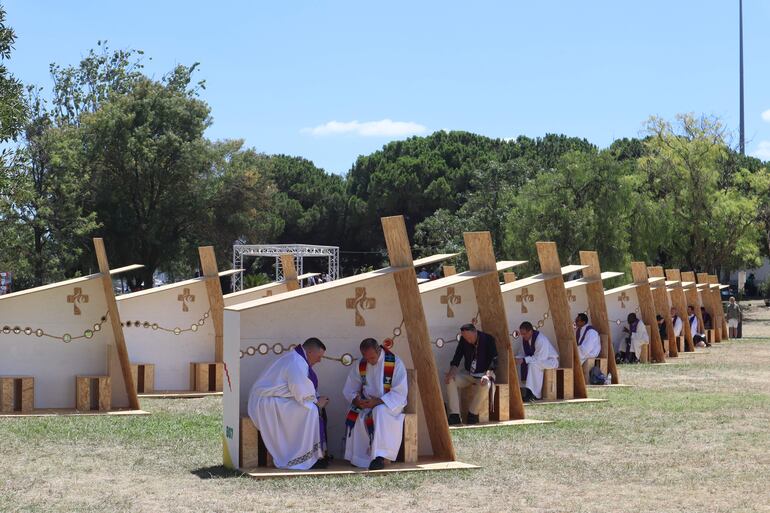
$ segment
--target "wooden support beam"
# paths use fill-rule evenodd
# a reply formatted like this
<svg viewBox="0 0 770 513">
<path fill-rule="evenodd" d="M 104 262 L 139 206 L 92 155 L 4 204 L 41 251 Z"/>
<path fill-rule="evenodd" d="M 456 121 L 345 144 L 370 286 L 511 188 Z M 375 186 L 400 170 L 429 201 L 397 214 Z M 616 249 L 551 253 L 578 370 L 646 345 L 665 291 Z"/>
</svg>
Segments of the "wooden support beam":
<svg viewBox="0 0 770 513">
<path fill-rule="evenodd" d="M 700 298 L 695 283 L 696 280 L 694 272 L 691 271 L 681 272 L 682 280 L 686 282 L 693 282 L 693 285 L 685 289 L 686 299 L 687 297 L 688 306 L 693 306 L 696 317 L 698 321 L 698 325 L 701 333 L 705 334 L 705 328 L 700 307 Z"/>
<path fill-rule="evenodd" d="M 644 324 L 650 327 L 650 356 L 652 361 L 658 363 L 665 363 L 665 358 L 663 345 L 657 325 L 656 316 L 656 311 L 648 277 L 646 264 L 643 262 L 631 262 L 632 275 L 636 286 L 637 299 L 638 298 L 641 317 Z"/>
<path fill-rule="evenodd" d="M 720 289 L 715 289 L 714 293 L 715 295 L 716 301 L 719 307 L 718 310 L 718 314 L 720 319 L 720 323 L 722 331 L 722 339 L 725 340 L 729 339 L 729 331 L 726 319 L 722 305 L 721 293 Z M 719 285 L 719 281 L 717 275 L 709 275 L 709 283 L 713 285 Z"/>
<path fill-rule="evenodd" d="M 682 278 L 679 270 L 675 269 L 665 269 L 666 280 L 679 282 L 672 285 L 671 300 L 673 306 L 678 310 L 678 314 L 682 320 L 683 324 L 682 333 L 684 337 L 684 352 L 694 352 L 694 345 L 690 328 L 687 316 L 687 302 L 684 290 L 680 283 Z"/>
<path fill-rule="evenodd" d="M 456 460 L 438 377 L 438 372 L 433 354 L 428 328 L 420 295 L 406 228 L 403 216 L 382 217 L 383 230 L 391 266 L 402 268 L 393 274 L 413 363 L 417 376 L 417 381 L 433 454 L 436 459 L 452 461 Z"/>
<path fill-rule="evenodd" d="M 703 305 L 707 312 L 711 317 L 712 327 L 714 338 L 710 343 L 721 342 L 721 323 L 718 322 L 719 320 L 714 300 L 714 296 L 710 287 L 708 273 L 697 273 L 696 277 L 698 284 L 706 284 L 705 288 L 701 289 L 700 294 Z M 704 323 L 704 331 L 706 330 L 705 321 Z"/>
<path fill-rule="evenodd" d="M 289 291 L 300 289 L 297 272 L 293 256 L 290 254 L 282 254 L 280 257 L 281 265 L 283 272 L 283 278 Z"/>
<path fill-rule="evenodd" d="M 582 272 L 584 277 L 595 279 L 585 285 L 587 295 L 591 324 L 602 336 L 602 346 L 600 357 L 607 360 L 608 370 L 612 377 L 612 384 L 620 384 L 619 374 L 615 360 L 614 349 L 612 341 L 603 283 L 601 277 L 601 270 L 598 253 L 594 251 L 580 251 L 580 263 L 587 266 Z"/>
<path fill-rule="evenodd" d="M 464 233 L 464 241 L 469 263 L 469 270 L 486 273 L 472 279 L 479 313 L 483 323 L 483 330 L 495 338 L 498 352 L 498 368 L 496 372 L 496 382 L 509 385 L 509 403 L 508 414 L 512 419 L 519 420 L 525 418 L 524 406 L 519 383 L 511 348 L 510 332 L 499 282 L 493 246 L 490 231 Z M 498 417 L 492 420 L 505 421 L 510 419 L 504 417 L 505 411 L 496 409 L 494 413 Z"/>
<path fill-rule="evenodd" d="M 668 357 L 678 357 L 678 352 L 670 310 L 671 308 L 665 282 L 661 282 L 652 291 L 656 312 L 663 317 L 665 322 L 668 341 Z M 659 266 L 651 266 L 646 269 L 649 277 L 665 277 L 663 268 Z"/>
<path fill-rule="evenodd" d="M 443 268 L 443 273 L 444 277 L 451 276 L 457 274 L 456 267 L 453 265 L 444 265 Z"/>
<path fill-rule="evenodd" d="M 560 368 L 572 369 L 574 398 L 587 398 L 587 389 L 581 367 L 569 304 L 556 245 L 554 242 L 537 242 L 536 245 L 542 273 L 553 276 L 544 282 L 548 299 L 551 316 L 557 339 L 557 345 L 560 356 Z"/>
<path fill-rule="evenodd" d="M 140 408 L 135 386 L 131 373 L 131 367 L 118 308 L 115 297 L 105 246 L 102 238 L 94 238 L 93 241 L 108 311 L 108 317 L 113 334 L 124 385 L 130 408 L 136 410 Z M 110 373 L 111 366 L 108 358 L 107 367 L 107 373 Z"/>
<path fill-rule="evenodd" d="M 223 362 L 223 321 L 224 301 L 218 271 L 215 253 L 213 246 L 205 246 L 199 248 L 199 254 L 202 272 L 206 280 L 206 286 L 210 309 L 210 315 L 212 319 L 215 333 L 214 348 L 214 358 L 215 362 Z"/>
</svg>

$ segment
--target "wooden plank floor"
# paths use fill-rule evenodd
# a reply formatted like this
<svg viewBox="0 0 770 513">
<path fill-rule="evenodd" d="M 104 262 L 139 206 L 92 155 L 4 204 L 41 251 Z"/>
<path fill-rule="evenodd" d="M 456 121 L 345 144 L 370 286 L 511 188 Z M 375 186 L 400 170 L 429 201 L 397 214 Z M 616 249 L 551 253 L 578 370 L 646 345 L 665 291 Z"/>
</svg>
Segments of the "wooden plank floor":
<svg viewBox="0 0 770 513">
<path fill-rule="evenodd" d="M 36 409 L 28 413 L 21 413 L 17 412 L 11 413 L 0 413 L 0 418 L 40 417 L 71 416 L 103 416 L 107 415 L 118 416 L 149 415 L 151 413 L 143 410 L 129 410 L 125 409 L 117 410 L 113 410 L 105 412 L 93 411 L 79 411 L 72 409 Z"/>
<path fill-rule="evenodd" d="M 549 424 L 555 421 L 551 421 L 534 419 L 522 419 L 518 420 L 512 420 L 500 422 L 493 422 L 495 421 L 471 425 L 458 425 L 450 426 L 450 430 L 473 429 L 479 429 L 506 426 L 518 426 L 542 424 Z"/>
<path fill-rule="evenodd" d="M 196 398 L 200 398 L 214 396 L 222 396 L 224 392 L 205 392 L 183 391 L 155 391 L 150 393 L 142 393 L 138 394 L 138 398 L 165 399 Z"/>
<path fill-rule="evenodd" d="M 577 399 L 562 400 L 546 401 L 524 402 L 525 406 L 553 405 L 554 404 L 568 404 L 589 403 L 593 403 L 606 402 L 608 399 L 584 398 L 575 398 Z"/>
<path fill-rule="evenodd" d="M 273 468 L 261 468 L 248 471 L 245 475 L 257 479 L 305 477 L 338 476 L 359 474 L 376 475 L 384 475 L 399 472 L 447 471 L 452 470 L 478 469 L 478 466 L 455 461 L 441 462 L 429 459 L 424 459 L 414 463 L 398 463 L 394 462 L 386 465 L 385 470 L 371 471 L 352 466 L 346 461 L 336 460 L 326 469 L 299 471 L 301 470 L 288 470 Z"/>
</svg>

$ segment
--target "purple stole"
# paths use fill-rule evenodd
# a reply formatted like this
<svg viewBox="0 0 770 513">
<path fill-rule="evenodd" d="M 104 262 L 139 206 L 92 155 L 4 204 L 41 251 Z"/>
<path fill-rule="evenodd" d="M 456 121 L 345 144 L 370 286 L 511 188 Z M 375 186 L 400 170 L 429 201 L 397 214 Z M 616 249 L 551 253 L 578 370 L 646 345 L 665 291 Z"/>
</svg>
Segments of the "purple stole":
<svg viewBox="0 0 770 513">
<path fill-rule="evenodd" d="M 522 343 L 525 356 L 533 356 L 535 352 L 535 343 L 539 333 L 536 329 L 533 334 L 530 342 L 522 340 Z M 521 381 L 523 382 L 526 380 L 528 372 L 528 365 L 526 361 L 522 359 L 521 366 Z"/>
<path fill-rule="evenodd" d="M 317 375 L 310 365 L 302 347 L 299 343 L 294 349 L 308 364 L 308 377 L 313 384 L 317 394 L 319 384 Z M 319 408 L 319 419 L 320 437 L 325 453 L 326 447 L 326 441 L 325 410 Z"/>
<path fill-rule="evenodd" d="M 630 324 L 630 332 L 632 333 L 636 333 L 639 322 L 638 318 L 636 321 Z"/>
<path fill-rule="evenodd" d="M 577 344 L 578 346 L 582 345 L 587 333 L 591 330 L 596 330 L 590 325 L 586 325 L 585 329 L 582 336 L 579 336 L 580 331 L 579 327 L 576 331 L 576 336 Z"/>
</svg>

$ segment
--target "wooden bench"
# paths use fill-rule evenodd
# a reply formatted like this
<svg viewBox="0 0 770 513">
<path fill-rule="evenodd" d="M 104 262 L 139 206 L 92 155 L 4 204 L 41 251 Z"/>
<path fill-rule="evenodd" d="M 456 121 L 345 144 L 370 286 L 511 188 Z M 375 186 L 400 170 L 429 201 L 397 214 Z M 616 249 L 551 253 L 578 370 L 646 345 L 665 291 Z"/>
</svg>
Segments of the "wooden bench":
<svg viewBox="0 0 770 513">
<path fill-rule="evenodd" d="M 200 362 L 190 363 L 190 390 L 194 392 L 223 392 L 223 363 Z"/>
<path fill-rule="evenodd" d="M 641 353 L 638 357 L 641 363 L 650 363 L 650 343 L 649 342 L 641 344 Z M 648 335 L 648 340 L 652 339 L 650 326 L 644 325 Z"/>
<path fill-rule="evenodd" d="M 141 394 L 146 393 L 151 393 L 155 391 L 154 382 L 154 374 L 155 368 L 154 364 L 149 364 L 144 363 L 140 364 L 131 364 L 131 370 L 135 388 L 137 393 Z"/>
<path fill-rule="evenodd" d="M 26 413 L 31 412 L 34 408 L 34 378 L 30 376 L 0 376 L 0 413 Z"/>
<path fill-rule="evenodd" d="M 111 378 L 108 376 L 76 376 L 76 410 L 81 411 L 98 411 L 102 412 L 111 410 Z"/>
<path fill-rule="evenodd" d="M 467 423 L 467 418 L 468 410 L 474 396 L 477 392 L 481 384 L 474 384 L 460 390 L 460 403 L 461 415 L 463 423 Z M 483 394 L 483 398 L 479 407 L 479 423 L 487 423 L 490 419 L 490 409 L 488 389 L 484 387 L 488 391 Z"/>
<path fill-rule="evenodd" d="M 547 401 L 556 400 L 565 400 L 574 398 L 573 378 L 573 369 L 569 368 L 557 368 L 555 369 L 544 369 L 542 395 L 542 399 Z"/>
<path fill-rule="evenodd" d="M 714 329 L 707 329 L 706 332 L 706 338 L 709 344 L 713 344 L 715 341 Z"/>
<path fill-rule="evenodd" d="M 684 335 L 680 335 L 675 337 L 678 352 L 683 352 L 684 350 L 685 345 L 684 340 Z"/>
<path fill-rule="evenodd" d="M 584 375 L 585 383 L 588 384 L 590 383 L 590 373 L 591 369 L 597 365 L 600 367 L 602 373 L 606 376 L 608 373 L 608 358 L 596 357 L 594 358 L 589 358 L 583 363 L 582 368 Z"/>
<path fill-rule="evenodd" d="M 418 429 L 417 396 L 418 390 L 416 380 L 416 370 L 407 369 L 408 393 L 406 406 L 404 410 L 404 420 L 402 444 L 396 461 L 401 461 L 407 463 L 416 463 L 418 458 Z M 244 416 L 240 418 L 239 468 L 246 469 L 261 467 L 270 467 L 274 466 L 272 457 L 267 450 L 260 434 L 250 417 Z"/>
</svg>

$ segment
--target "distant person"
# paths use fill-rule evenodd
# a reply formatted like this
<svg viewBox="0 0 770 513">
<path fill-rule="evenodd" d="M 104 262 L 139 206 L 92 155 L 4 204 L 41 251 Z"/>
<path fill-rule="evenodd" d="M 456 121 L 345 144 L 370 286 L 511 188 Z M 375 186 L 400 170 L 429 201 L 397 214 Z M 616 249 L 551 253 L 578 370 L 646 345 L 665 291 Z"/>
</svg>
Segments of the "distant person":
<svg viewBox="0 0 770 513">
<path fill-rule="evenodd" d="M 667 330 L 664 316 L 656 315 L 656 320 L 661 340 L 662 341 L 667 340 Z"/>
<path fill-rule="evenodd" d="M 625 339 L 621 341 L 621 347 L 618 355 L 620 359 L 619 363 L 638 363 L 641 357 L 642 345 L 649 342 L 649 337 L 647 331 L 642 323 L 637 317 L 635 313 L 630 313 L 627 317 L 627 326 L 622 329 L 626 335 Z"/>
<path fill-rule="evenodd" d="M 695 313 L 695 309 L 692 305 L 688 305 L 688 321 L 689 323 L 694 345 L 697 347 L 706 347 L 711 344 L 708 344 L 707 341 L 706 336 L 704 331 L 699 329 L 700 328 L 700 324 L 696 314 Z"/>
<path fill-rule="evenodd" d="M 581 364 L 590 358 L 597 358 L 601 351 L 601 339 L 598 331 L 588 323 L 588 316 L 584 313 L 580 313 L 575 317 L 576 333 L 576 337 L 579 356 Z"/>
<path fill-rule="evenodd" d="M 675 337 L 678 337 L 682 335 L 683 321 L 681 317 L 678 312 L 677 308 L 673 307 L 670 309 L 672 321 L 674 334 Z"/>
<path fill-rule="evenodd" d="M 742 310 L 735 297 L 731 296 L 728 304 L 726 308 L 726 315 L 728 324 L 729 336 L 731 338 L 737 338 L 738 328 L 742 315 Z"/>
<path fill-rule="evenodd" d="M 520 380 L 522 388 L 522 398 L 529 402 L 542 398 L 542 390 L 544 370 L 557 368 L 559 364 L 559 353 L 546 336 L 534 328 L 530 322 L 526 321 L 520 324 L 519 330 L 522 340 L 522 352 L 516 355 L 516 362 L 520 367 Z"/>
<path fill-rule="evenodd" d="M 425 268 L 421 268 L 421 269 L 417 276 L 420 279 L 426 279 L 426 280 L 430 278 L 430 274 L 428 272 Z"/>
<path fill-rule="evenodd" d="M 479 420 L 479 411 L 485 395 L 489 393 L 489 389 L 495 376 L 495 371 L 498 359 L 498 353 L 494 337 L 477 329 L 474 324 L 465 324 L 460 329 L 461 337 L 445 378 L 450 425 L 461 424 L 459 390 L 471 386 L 476 386 L 468 409 L 467 424 L 477 424 Z M 464 364 L 461 369 L 460 364 L 464 359 Z"/>
<path fill-rule="evenodd" d="M 704 327 L 706 330 L 713 329 L 713 326 L 712 319 L 711 315 L 707 312 L 705 307 L 701 307 L 701 314 L 703 321 Z"/>
</svg>

